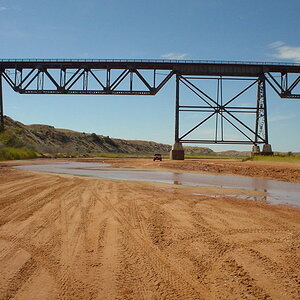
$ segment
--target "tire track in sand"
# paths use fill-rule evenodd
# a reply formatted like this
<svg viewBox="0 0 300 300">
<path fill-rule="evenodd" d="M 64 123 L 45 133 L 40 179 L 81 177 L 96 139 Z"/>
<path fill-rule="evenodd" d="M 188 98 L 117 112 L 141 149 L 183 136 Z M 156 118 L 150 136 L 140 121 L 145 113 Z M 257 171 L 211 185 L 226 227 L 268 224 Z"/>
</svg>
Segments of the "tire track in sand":
<svg viewBox="0 0 300 300">
<path fill-rule="evenodd" d="M 115 217 L 121 225 L 123 229 L 123 234 L 127 234 L 127 241 L 134 241 L 134 245 L 138 248 L 143 257 L 147 258 L 148 262 L 148 266 L 156 269 L 156 272 L 162 275 L 162 278 L 167 278 L 167 282 L 175 289 L 178 289 L 184 292 L 185 295 L 193 295 L 194 299 L 202 299 L 201 295 L 206 294 L 206 296 L 208 291 L 201 286 L 198 281 L 197 281 L 188 274 L 179 266 L 174 264 L 169 261 L 165 254 L 164 254 L 139 232 L 132 227 L 131 216 L 127 216 L 122 213 L 122 211 L 111 204 L 108 196 L 107 196 L 97 198 L 104 203 L 103 204 L 109 208 Z M 94 192 L 96 197 L 100 193 Z"/>
<path fill-rule="evenodd" d="M 38 266 L 36 262 L 33 258 L 30 258 L 13 277 L 12 279 L 11 277 L 5 287 L 1 287 L 0 290 L 0 299 L 3 300 L 7 300 L 12 299 L 27 280 L 33 275 L 36 270 Z"/>
</svg>

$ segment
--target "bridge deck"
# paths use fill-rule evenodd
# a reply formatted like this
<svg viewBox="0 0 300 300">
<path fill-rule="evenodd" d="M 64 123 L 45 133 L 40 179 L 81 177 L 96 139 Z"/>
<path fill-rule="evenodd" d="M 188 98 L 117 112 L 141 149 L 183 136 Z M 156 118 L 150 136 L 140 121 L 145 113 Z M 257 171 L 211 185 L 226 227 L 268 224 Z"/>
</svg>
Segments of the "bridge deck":
<svg viewBox="0 0 300 300">
<path fill-rule="evenodd" d="M 236 76 L 252 76 L 256 77 L 261 74 L 269 72 L 288 73 L 300 73 L 300 64 L 292 63 L 266 62 L 253 62 L 231 61 L 219 61 L 197 60 L 161 60 L 157 59 L 151 60 L 140 59 L 142 60 L 130 59 L 0 59 L 0 69 L 29 69 L 33 68 L 40 69 L 76 69 L 80 68 L 85 69 L 133 69 L 156 70 L 171 70 L 182 75 L 201 75 Z"/>
</svg>

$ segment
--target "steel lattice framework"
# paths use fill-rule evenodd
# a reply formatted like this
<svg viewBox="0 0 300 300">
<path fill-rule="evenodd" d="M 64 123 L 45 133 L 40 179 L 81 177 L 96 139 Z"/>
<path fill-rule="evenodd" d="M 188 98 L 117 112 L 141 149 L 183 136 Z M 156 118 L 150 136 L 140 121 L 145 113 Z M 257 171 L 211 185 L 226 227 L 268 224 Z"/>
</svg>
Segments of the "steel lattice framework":
<svg viewBox="0 0 300 300">
<path fill-rule="evenodd" d="M 300 99 L 300 94 L 295 91 L 299 88 L 300 76 L 300 64 L 247 62 L 172 60 L 70 60 L 54 59 L 50 60 L 40 59 L 33 60 L 17 59 L 2 59 L 0 63 L 0 129 L 4 129 L 2 81 L 6 82 L 15 92 L 22 94 L 74 94 L 117 95 L 156 95 L 168 81 L 174 76 L 176 77 L 175 142 L 196 143 L 251 144 L 268 144 L 268 134 L 266 88 L 266 83 L 282 98 L 289 98 Z M 180 116 L 181 112 L 204 112 L 209 114 L 193 127 L 184 133 L 180 135 Z M 222 91 L 223 81 L 228 79 L 241 80 L 249 79 L 250 83 L 230 99 L 224 100 Z M 211 139 L 195 138 L 189 138 L 190 134 L 214 117 L 216 119 L 215 134 Z M 246 106 L 235 105 L 236 99 L 255 86 L 257 87 L 257 95 L 254 105 Z M 216 97 L 209 96 L 203 88 L 194 83 L 191 79 L 200 79 L 208 77 L 216 82 Z M 202 102 L 195 105 L 185 105 L 181 103 L 180 86 L 183 86 L 193 93 Z M 244 137 L 238 140 L 226 139 L 224 131 L 224 124 L 230 125 Z M 236 116 L 240 113 L 249 114 L 255 114 L 255 124 L 251 127 Z"/>
</svg>

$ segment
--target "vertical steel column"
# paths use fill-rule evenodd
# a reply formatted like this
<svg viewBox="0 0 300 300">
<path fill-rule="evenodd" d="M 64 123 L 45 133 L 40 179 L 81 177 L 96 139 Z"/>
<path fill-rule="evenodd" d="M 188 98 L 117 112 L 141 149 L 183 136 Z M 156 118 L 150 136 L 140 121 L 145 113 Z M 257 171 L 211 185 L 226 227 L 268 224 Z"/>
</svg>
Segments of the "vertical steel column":
<svg viewBox="0 0 300 300">
<path fill-rule="evenodd" d="M 264 132 L 265 140 L 265 144 L 269 144 L 268 130 L 268 126 L 267 109 L 266 92 L 265 75 L 263 75 L 263 97 L 264 113 Z"/>
<path fill-rule="evenodd" d="M 4 131 L 4 119 L 3 102 L 3 98 L 2 81 L 2 72 L 0 72 L 0 131 Z"/>
<path fill-rule="evenodd" d="M 111 88 L 110 83 L 111 85 L 110 80 L 110 74 L 111 70 L 109 69 L 107 69 L 106 76 L 107 76 L 106 79 L 106 89 L 107 91 L 111 90 Z"/>
<path fill-rule="evenodd" d="M 180 97 L 179 89 L 180 79 L 180 75 L 176 74 L 176 93 L 175 122 L 175 142 L 170 153 L 170 159 L 175 160 L 184 160 L 184 150 L 180 141 L 179 134 L 179 111 L 180 107 L 179 103 Z"/>
<path fill-rule="evenodd" d="M 178 142 L 179 142 L 179 97 L 180 99 L 179 90 L 179 76 L 181 75 L 176 75 L 176 100 L 175 117 L 175 143 Z"/>
<path fill-rule="evenodd" d="M 267 114 L 266 95 L 266 91 L 265 78 L 263 74 L 259 77 L 258 83 L 257 100 L 256 122 L 255 139 L 255 143 L 257 143 L 260 137 L 261 138 L 263 143 L 268 144 L 268 133 Z"/>
<path fill-rule="evenodd" d="M 130 90 L 132 93 L 133 89 L 133 70 L 130 70 Z"/>
</svg>

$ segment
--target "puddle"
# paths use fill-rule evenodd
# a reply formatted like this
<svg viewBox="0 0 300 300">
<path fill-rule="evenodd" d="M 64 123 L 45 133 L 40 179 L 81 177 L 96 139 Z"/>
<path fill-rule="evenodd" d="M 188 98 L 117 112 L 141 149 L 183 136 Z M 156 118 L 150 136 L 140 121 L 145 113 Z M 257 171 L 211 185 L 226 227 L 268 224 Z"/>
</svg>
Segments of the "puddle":
<svg viewBox="0 0 300 300">
<path fill-rule="evenodd" d="M 137 170 L 112 168 L 108 164 L 100 163 L 70 162 L 60 162 L 46 161 L 42 164 L 17 166 L 16 168 L 26 170 L 74 175 L 122 180 L 145 181 L 159 182 L 171 184 L 194 186 L 212 186 L 222 188 L 231 188 L 242 189 L 261 192 L 265 193 L 264 200 L 272 204 L 288 204 L 300 207 L 300 184 L 296 183 L 292 183 L 249 177 L 230 176 L 206 174 L 196 174 L 186 173 Z"/>
</svg>

